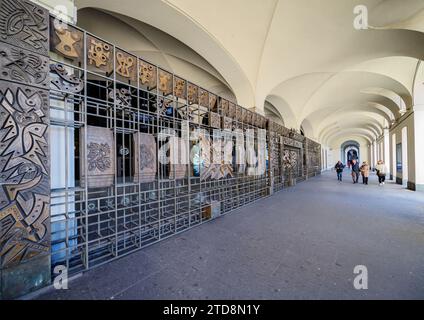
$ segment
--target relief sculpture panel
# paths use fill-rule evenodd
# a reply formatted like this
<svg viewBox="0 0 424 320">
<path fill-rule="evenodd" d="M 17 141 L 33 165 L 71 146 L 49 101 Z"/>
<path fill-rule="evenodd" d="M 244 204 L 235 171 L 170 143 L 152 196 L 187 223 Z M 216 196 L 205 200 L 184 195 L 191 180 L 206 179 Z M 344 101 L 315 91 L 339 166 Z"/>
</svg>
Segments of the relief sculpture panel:
<svg viewBox="0 0 424 320">
<path fill-rule="evenodd" d="M 170 173 L 169 175 L 171 179 L 176 179 L 176 180 L 185 178 L 187 169 L 187 165 L 185 160 L 188 148 L 188 141 L 183 140 L 182 138 L 176 137 L 171 137 L 169 141 L 170 149 L 170 159 L 172 160 L 170 166 Z"/>
<path fill-rule="evenodd" d="M 52 16 L 50 23 L 50 28 L 53 30 L 50 34 L 50 50 L 55 52 L 75 62 L 81 62 L 83 57 L 83 33 L 79 30 L 67 24 L 58 23 Z"/>
<path fill-rule="evenodd" d="M 157 167 L 157 151 L 156 142 L 154 136 L 150 134 L 137 132 L 139 133 L 134 134 L 134 144 L 137 151 L 135 157 L 135 167 L 136 169 L 134 182 L 139 183 L 147 183 L 155 181 L 156 177 Z"/>
<path fill-rule="evenodd" d="M 152 89 L 156 88 L 157 82 L 156 84 L 157 75 L 157 71 L 156 67 L 144 61 L 140 60 L 139 61 L 139 75 L 140 85 L 145 86 L 147 86 L 148 89 Z"/>
<path fill-rule="evenodd" d="M 48 71 L 49 65 L 49 59 L 46 57 L 24 49 L 19 48 L 6 44 L 1 44 L 0 53 L 0 69 L 2 79 L 9 80 L 36 86 L 46 89 L 49 89 Z"/>
<path fill-rule="evenodd" d="M 91 70 L 101 73 L 104 72 L 106 76 L 110 76 L 112 72 L 113 66 L 113 61 L 112 57 L 113 49 L 111 45 L 98 39 L 91 36 L 87 36 L 87 63 Z"/>
<path fill-rule="evenodd" d="M 48 56 L 49 44 L 48 38 L 49 36 L 49 18 L 48 11 L 36 5 L 28 0 L 0 0 L 0 40 L 19 47 L 36 52 L 43 55 Z"/>
<path fill-rule="evenodd" d="M 0 247 L 1 267 L 6 268 L 32 259 L 40 255 L 48 255 L 50 250 L 49 199 L 49 170 L 48 129 L 49 113 L 48 96 L 46 92 L 27 87 L 9 84 L 0 80 L 0 212 Z"/>
<path fill-rule="evenodd" d="M 87 126 L 81 129 L 81 173 L 81 186 L 85 186 L 85 169 L 87 171 L 88 188 L 94 188 L 107 187 L 113 185 L 115 172 L 115 152 L 113 131 L 108 128 L 89 126 Z"/>
<path fill-rule="evenodd" d="M 0 0 L 0 279 L 0 299 L 4 298 L 11 299 L 47 285 L 50 280 L 50 203 L 49 98 L 49 17 L 48 10 L 42 8 L 28 0 Z"/>
</svg>

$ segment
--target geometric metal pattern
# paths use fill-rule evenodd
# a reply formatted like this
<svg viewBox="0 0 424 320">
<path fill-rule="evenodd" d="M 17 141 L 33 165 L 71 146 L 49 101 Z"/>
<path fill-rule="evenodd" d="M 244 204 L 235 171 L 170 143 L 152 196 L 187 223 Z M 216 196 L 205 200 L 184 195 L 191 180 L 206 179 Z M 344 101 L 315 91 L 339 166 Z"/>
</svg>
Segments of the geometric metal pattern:
<svg viewBox="0 0 424 320">
<path fill-rule="evenodd" d="M 8 275 L 9 284 L 16 284 L 20 279 L 12 273 L 22 264 L 52 254 L 52 266 L 65 263 L 70 274 L 97 266 L 202 223 L 211 218 L 211 210 L 220 215 L 268 195 L 270 182 L 267 174 L 252 177 L 245 173 L 256 169 L 251 166 L 233 163 L 239 151 L 217 143 L 203 135 L 191 136 L 198 128 L 211 135 L 216 128 L 248 130 L 266 127 L 266 119 L 143 60 L 74 26 L 67 28 L 48 19 L 48 12 L 26 0 L 0 0 L 0 42 L 5 42 L 0 51 L 0 211 L 0 263 L 3 278 L 6 270 L 13 269 Z M 298 179 L 304 176 L 303 167 L 310 171 L 318 165 L 320 145 L 269 121 L 268 136 L 269 168 L 279 175 L 271 178 L 282 180 L 289 167 L 295 171 Z M 63 185 L 50 189 L 50 159 L 49 130 L 51 125 L 65 136 L 64 160 Z M 168 154 L 173 158 L 190 158 L 191 163 L 171 164 L 158 161 Z M 43 260 L 32 271 L 41 274 L 51 266 Z M 25 290 L 30 290 L 40 284 L 18 271 L 17 275 L 32 280 Z M 65 59 L 56 60 L 47 58 L 49 49 Z M 221 163 L 213 164 L 211 159 L 226 157 Z M 253 145 L 258 148 L 258 138 L 253 136 Z M 267 152 L 259 149 L 262 156 Z"/>
<path fill-rule="evenodd" d="M 59 264 L 67 265 L 70 274 L 91 268 L 139 249 L 204 222 L 211 217 L 207 214 L 213 205 L 217 214 L 223 214 L 267 195 L 267 175 L 251 176 L 246 175 L 249 166 L 240 164 L 237 171 L 233 169 L 233 150 L 227 150 L 210 140 L 190 136 L 198 129 L 206 130 L 207 135 L 212 135 L 214 130 L 222 127 L 223 110 L 219 108 L 220 97 L 137 57 L 139 69 L 137 82 L 125 81 L 126 69 L 117 68 L 119 62 L 115 61 L 115 68 L 105 73 L 104 64 L 93 55 L 106 41 L 73 27 L 72 31 L 81 34 L 84 52 L 88 52 L 79 65 L 62 63 L 62 67 L 53 67 L 60 63 L 51 57 L 52 89 L 50 93 L 53 122 L 71 135 L 72 146 L 67 146 L 77 153 L 65 157 L 65 167 L 73 167 L 74 175 L 66 175 L 64 186 L 53 190 L 52 197 L 60 199 L 59 204 L 53 204 L 52 237 L 55 243 L 52 249 L 52 267 Z M 116 54 L 125 50 L 112 45 L 102 48 L 106 61 L 117 59 Z M 234 122 L 240 130 L 255 129 L 251 124 L 227 118 L 226 127 L 231 130 Z M 229 155 L 221 164 L 211 164 L 212 156 Z M 190 160 L 179 164 L 162 162 L 165 157 Z M 230 113 L 229 102 L 225 100 L 227 115 L 236 113 L 235 103 Z M 67 122 L 56 114 L 67 114 Z M 122 65 L 130 67 L 132 60 Z M 101 131 L 93 135 L 94 128 Z M 93 43 L 86 39 L 95 39 Z M 66 78 L 63 69 L 70 78 Z M 81 91 L 80 80 L 83 84 Z"/>
</svg>

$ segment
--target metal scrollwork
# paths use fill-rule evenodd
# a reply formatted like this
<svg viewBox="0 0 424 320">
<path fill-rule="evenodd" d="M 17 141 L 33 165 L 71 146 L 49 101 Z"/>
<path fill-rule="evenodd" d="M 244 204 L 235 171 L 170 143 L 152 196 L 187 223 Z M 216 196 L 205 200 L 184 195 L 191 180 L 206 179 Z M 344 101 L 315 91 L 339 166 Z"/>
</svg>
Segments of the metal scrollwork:
<svg viewBox="0 0 424 320">
<path fill-rule="evenodd" d="M 120 88 L 122 89 L 113 89 L 109 91 L 109 99 L 113 100 L 116 103 L 117 107 L 131 107 L 131 95 L 129 90 L 124 88 Z"/>
<path fill-rule="evenodd" d="M 52 74 L 57 75 L 57 78 L 52 78 L 51 82 L 56 88 L 60 90 L 65 91 L 72 93 L 78 93 L 82 91 L 84 87 L 84 83 L 81 79 L 74 75 L 70 75 L 64 66 L 60 64 L 51 64 L 50 67 L 50 71 Z"/>
<path fill-rule="evenodd" d="M 174 111 L 172 101 L 167 99 L 161 98 L 159 101 L 159 113 L 162 115 L 172 116 Z"/>
</svg>

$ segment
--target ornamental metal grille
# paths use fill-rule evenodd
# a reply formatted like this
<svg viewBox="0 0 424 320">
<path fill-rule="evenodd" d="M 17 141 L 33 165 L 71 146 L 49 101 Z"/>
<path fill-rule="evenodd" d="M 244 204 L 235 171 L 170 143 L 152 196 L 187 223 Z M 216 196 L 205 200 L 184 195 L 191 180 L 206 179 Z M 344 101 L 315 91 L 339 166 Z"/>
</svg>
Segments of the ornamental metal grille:
<svg viewBox="0 0 424 320">
<path fill-rule="evenodd" d="M 232 158 L 229 163 L 208 167 L 199 147 L 205 140 L 191 138 L 196 129 L 202 129 L 214 139 L 214 129 L 219 128 L 230 130 L 266 129 L 267 123 L 265 118 L 232 103 L 182 78 L 177 76 L 77 27 L 61 25 L 51 16 L 50 27 L 50 75 L 51 79 L 50 98 L 51 120 L 51 213 L 52 269 L 57 265 L 66 265 L 70 274 L 97 266 L 210 220 L 268 195 L 270 182 L 267 173 L 256 176 L 247 175 L 247 167 L 234 162 L 236 150 L 232 150 Z M 175 157 L 174 143 L 180 143 L 184 154 L 176 155 L 191 160 L 186 164 L 164 164 L 163 157 Z M 254 135 L 255 147 L 258 148 L 258 136 Z M 234 146 L 238 137 L 233 135 Z"/>
</svg>

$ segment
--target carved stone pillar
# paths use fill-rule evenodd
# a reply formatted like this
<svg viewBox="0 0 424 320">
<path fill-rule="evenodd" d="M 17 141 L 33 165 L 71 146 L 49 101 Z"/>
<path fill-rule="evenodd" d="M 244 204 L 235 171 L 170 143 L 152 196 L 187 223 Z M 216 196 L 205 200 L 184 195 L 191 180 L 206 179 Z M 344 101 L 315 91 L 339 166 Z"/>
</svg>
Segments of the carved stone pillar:
<svg viewBox="0 0 424 320">
<path fill-rule="evenodd" d="M 0 299 L 15 298 L 42 287 L 50 283 L 50 191 L 49 114 L 49 34 L 48 11 L 27 0 L 0 0 L 0 279 Z"/>
</svg>

